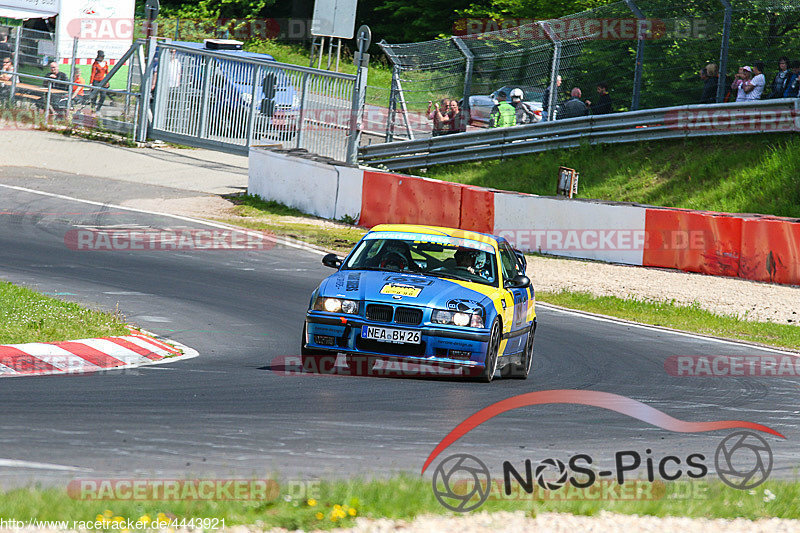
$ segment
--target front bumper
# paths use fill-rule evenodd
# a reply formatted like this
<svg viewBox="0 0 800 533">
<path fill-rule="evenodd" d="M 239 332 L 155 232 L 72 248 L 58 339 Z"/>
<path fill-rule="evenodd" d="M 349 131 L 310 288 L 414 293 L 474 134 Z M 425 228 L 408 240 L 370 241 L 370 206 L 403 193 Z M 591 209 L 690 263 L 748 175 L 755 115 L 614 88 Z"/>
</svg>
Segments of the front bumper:
<svg viewBox="0 0 800 533">
<path fill-rule="evenodd" d="M 385 356 L 423 362 L 432 362 L 472 366 L 479 366 L 483 365 L 490 334 L 489 330 L 481 329 L 463 328 L 426 323 L 416 326 L 371 321 L 358 316 L 349 317 L 311 311 L 306 314 L 306 345 L 309 349 L 356 354 Z M 364 325 L 388 328 L 421 331 L 421 344 L 398 344 L 361 338 L 361 332 Z"/>
</svg>

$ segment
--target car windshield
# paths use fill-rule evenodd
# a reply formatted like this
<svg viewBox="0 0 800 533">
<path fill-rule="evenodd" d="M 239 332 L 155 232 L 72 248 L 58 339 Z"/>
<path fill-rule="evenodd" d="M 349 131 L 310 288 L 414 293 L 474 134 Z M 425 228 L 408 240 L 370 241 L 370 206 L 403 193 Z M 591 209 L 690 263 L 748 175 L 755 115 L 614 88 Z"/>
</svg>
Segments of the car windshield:
<svg viewBox="0 0 800 533">
<path fill-rule="evenodd" d="M 497 283 L 497 275 L 495 249 L 491 244 L 469 239 L 460 239 L 446 236 L 395 232 L 377 232 L 367 234 L 346 260 L 343 270 L 373 270 L 415 273 L 492 285 Z"/>
</svg>

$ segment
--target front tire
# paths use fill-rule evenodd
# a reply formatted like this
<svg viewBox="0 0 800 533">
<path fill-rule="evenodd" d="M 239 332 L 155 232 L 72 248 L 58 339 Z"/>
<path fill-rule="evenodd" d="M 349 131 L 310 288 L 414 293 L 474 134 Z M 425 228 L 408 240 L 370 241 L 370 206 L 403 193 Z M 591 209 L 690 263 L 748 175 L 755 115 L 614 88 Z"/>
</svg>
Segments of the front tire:
<svg viewBox="0 0 800 533">
<path fill-rule="evenodd" d="M 478 375 L 478 380 L 487 383 L 491 382 L 497 369 L 498 361 L 498 356 L 501 334 L 499 321 L 496 317 L 492 325 L 492 326 L 485 359 L 483 371 Z"/>
</svg>

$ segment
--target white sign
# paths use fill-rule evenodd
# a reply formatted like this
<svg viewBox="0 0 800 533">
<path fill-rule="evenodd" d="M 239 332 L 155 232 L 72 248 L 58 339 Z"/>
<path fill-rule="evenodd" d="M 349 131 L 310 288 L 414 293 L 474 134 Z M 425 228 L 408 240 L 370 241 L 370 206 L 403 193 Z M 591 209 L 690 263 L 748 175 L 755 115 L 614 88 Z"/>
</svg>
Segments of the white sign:
<svg viewBox="0 0 800 533">
<path fill-rule="evenodd" d="M 7 16 L 10 18 L 46 18 L 58 14 L 60 7 L 60 0 L 0 0 L 0 16 Z"/>
<path fill-rule="evenodd" d="M 120 58 L 128 49 L 133 41 L 134 25 L 134 0 L 61 0 L 61 9 L 58 20 L 59 56 L 68 59 L 71 55 L 74 37 L 78 39 L 77 57 L 85 61 L 95 57 L 97 50 L 104 50 L 106 59 L 112 60 Z"/>
<path fill-rule="evenodd" d="M 358 0 L 316 0 L 315 3 L 311 31 L 312 35 L 317 36 L 335 37 L 345 39 L 353 39 L 355 28 L 355 19 Z"/>
</svg>

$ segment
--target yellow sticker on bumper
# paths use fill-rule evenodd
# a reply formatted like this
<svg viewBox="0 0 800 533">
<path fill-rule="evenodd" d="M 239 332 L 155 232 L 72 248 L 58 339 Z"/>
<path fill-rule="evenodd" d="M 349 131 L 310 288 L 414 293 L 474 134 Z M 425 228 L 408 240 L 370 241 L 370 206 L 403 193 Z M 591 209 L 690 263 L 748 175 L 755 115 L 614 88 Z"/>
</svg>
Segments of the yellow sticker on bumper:
<svg viewBox="0 0 800 533">
<path fill-rule="evenodd" d="M 405 285 L 387 284 L 380 290 L 381 294 L 389 294 L 405 296 L 410 297 L 417 297 L 422 289 L 418 287 L 406 286 Z"/>
</svg>

